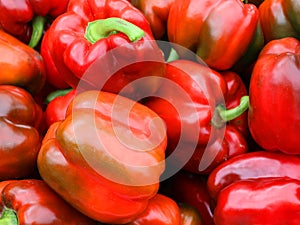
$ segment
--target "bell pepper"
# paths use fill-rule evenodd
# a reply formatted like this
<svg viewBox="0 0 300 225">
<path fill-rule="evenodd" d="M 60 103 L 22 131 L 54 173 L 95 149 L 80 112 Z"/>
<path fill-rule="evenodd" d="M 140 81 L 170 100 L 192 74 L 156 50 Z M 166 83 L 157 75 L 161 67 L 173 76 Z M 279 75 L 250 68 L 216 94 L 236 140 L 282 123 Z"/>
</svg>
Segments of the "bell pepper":
<svg viewBox="0 0 300 225">
<path fill-rule="evenodd" d="M 177 203 L 172 199 L 168 197 L 161 194 L 157 194 L 150 200 L 147 208 L 139 215 L 131 222 L 126 225 L 154 225 L 152 224 L 159 225 L 182 225 L 181 220 L 181 212 L 179 207 Z"/>
<path fill-rule="evenodd" d="M 168 160 L 174 167 L 173 173 L 182 168 L 195 173 L 207 174 L 220 163 L 233 156 L 246 152 L 248 147 L 244 136 L 241 131 L 247 129 L 247 118 L 246 111 L 248 107 L 248 98 L 243 96 L 247 94 L 246 88 L 238 75 L 233 72 L 229 72 L 223 75 L 201 64 L 186 60 L 176 60 L 168 63 L 165 79 L 155 96 L 147 98 L 144 104 L 157 113 L 165 122 L 167 127 L 168 143 L 167 152 L 169 156 Z M 176 98 L 173 96 L 176 92 Z"/>
<path fill-rule="evenodd" d="M 284 225 L 295 225 L 299 224 L 300 216 L 299 212 L 300 202 L 299 193 L 300 185 L 300 181 L 298 180 L 287 178 L 264 178 L 260 179 L 253 179 L 245 180 L 234 183 L 221 191 L 219 196 L 217 205 L 214 214 L 215 225 L 254 225 L 261 224 Z"/>
<path fill-rule="evenodd" d="M 250 103 L 248 116 L 249 128 L 253 138 L 263 149 L 271 151 L 281 151 L 288 154 L 300 154 L 300 140 L 299 138 L 300 132 L 299 128 L 300 124 L 300 82 L 299 75 L 300 71 L 299 46 L 299 40 L 291 37 L 271 41 L 265 46 L 254 66 L 250 82 L 249 93 Z"/>
<path fill-rule="evenodd" d="M 168 19 L 169 11 L 174 1 L 175 0 L 167 0 L 163 1 L 159 0 L 135 0 L 137 1 L 132 1 L 132 4 L 140 10 L 145 16 L 149 22 L 153 33 L 155 38 L 158 39 L 162 39 L 167 33 L 167 23 Z"/>
<path fill-rule="evenodd" d="M 170 8 L 167 26 L 168 32 L 168 37 L 170 42 L 175 44 L 174 47 L 182 58 L 190 52 L 187 49 L 193 52 L 210 67 L 217 70 L 227 70 L 237 66 L 237 64 L 250 65 L 256 58 L 264 43 L 259 22 L 259 13 L 257 7 L 252 4 L 245 4 L 239 0 L 233 0 L 225 1 L 219 0 L 215 1 L 209 0 L 175 0 Z"/>
<path fill-rule="evenodd" d="M 48 43 L 52 41 L 48 37 L 49 32 L 48 30 L 44 33 L 43 38 L 41 43 L 40 52 L 40 53 L 43 58 L 45 67 L 46 79 L 47 83 L 51 84 L 54 87 L 58 89 L 65 89 L 69 87 L 69 86 L 64 80 L 62 75 L 58 70 L 56 67 L 55 63 L 53 62 L 53 58 L 52 58 L 48 47 Z"/>
<path fill-rule="evenodd" d="M 0 183 L 1 187 L 1 194 L 2 198 L 0 199 L 1 211 L 0 224 L 5 225 L 60 225 L 64 224 L 77 225 L 96 225 L 96 222 L 77 211 L 69 205 L 58 195 L 42 180 L 30 179 L 24 180 L 16 180 L 4 181 Z"/>
<path fill-rule="evenodd" d="M 36 173 L 36 162 L 41 143 L 41 134 L 40 130 L 43 113 L 39 105 L 37 105 L 31 95 L 25 90 L 16 86 L 6 85 L 0 85 L 0 100 L 1 104 L 0 111 L 0 174 L 0 180 L 15 179 L 30 177 Z"/>
<path fill-rule="evenodd" d="M 42 38 L 46 21 L 50 20 L 55 18 L 67 10 L 68 0 L 51 0 L 53 1 L 41 0 L 30 1 L 24 0 L 16 0 L 12 1 L 2 0 L 0 2 L 0 25 L 2 26 L 3 30 L 25 43 L 34 48 L 38 45 L 41 38 Z"/>
<path fill-rule="evenodd" d="M 145 210 L 151 198 L 157 193 L 159 186 L 159 179 L 165 167 L 166 129 L 164 124 L 157 114 L 141 104 L 116 94 L 94 90 L 82 92 L 75 96 L 67 111 L 65 120 L 52 124 L 44 138 L 38 157 L 38 169 L 43 180 L 64 199 L 79 211 L 97 221 L 105 223 L 129 223 Z"/>
<path fill-rule="evenodd" d="M 299 15 L 300 11 L 299 9 L 300 5 L 298 1 L 290 0 L 264 0 L 259 7 L 260 19 L 263 33 L 265 41 L 268 42 L 272 40 L 287 37 L 293 37 L 299 39 L 300 37 L 300 31 L 299 27 L 300 23 L 299 21 L 300 17 Z"/>
<path fill-rule="evenodd" d="M 201 222 L 206 225 L 214 225 L 213 218 L 213 214 L 211 208 L 211 199 L 208 190 L 206 186 L 206 179 L 204 176 L 196 174 L 181 170 L 181 171 L 177 173 L 168 179 L 162 182 L 160 188 L 160 193 L 170 197 L 175 200 L 175 201 L 184 205 L 186 204 L 196 209 L 201 218 Z"/>
<path fill-rule="evenodd" d="M 261 178 L 268 177 L 288 177 L 300 180 L 300 157 L 281 153 L 269 152 L 262 150 L 260 150 L 239 155 L 232 158 L 223 163 L 216 168 L 210 173 L 207 181 L 207 185 L 208 191 L 212 199 L 216 200 L 221 190 L 235 182 L 241 180 Z"/>
<path fill-rule="evenodd" d="M 0 67 L 1 73 L 0 80 L 0 84 L 7 84 L 19 86 L 24 88 L 34 94 L 41 90 L 45 83 L 45 72 L 44 67 L 43 60 L 40 54 L 17 39 L 0 29 Z"/>
<path fill-rule="evenodd" d="M 63 120 L 65 119 L 66 113 L 68 106 L 74 98 L 76 94 L 76 90 L 72 89 L 66 89 L 64 90 L 58 90 L 50 93 L 47 97 L 48 104 L 45 111 L 45 120 L 47 127 L 49 127 L 54 123 L 58 121 Z"/>
<path fill-rule="evenodd" d="M 203 223 L 200 215 L 196 208 L 188 204 L 184 204 L 180 203 L 179 206 L 181 214 L 181 225 L 202 225 L 206 223 Z"/>
<path fill-rule="evenodd" d="M 129 2 L 124 0 L 70 0 L 67 12 L 54 20 L 49 30 L 49 40 L 48 47 L 54 63 L 66 82 L 74 89 L 94 89 L 121 94 L 126 97 L 137 98 L 147 96 L 152 94 L 156 91 L 165 72 L 164 55 L 154 39 L 149 23 L 143 14 Z"/>
</svg>

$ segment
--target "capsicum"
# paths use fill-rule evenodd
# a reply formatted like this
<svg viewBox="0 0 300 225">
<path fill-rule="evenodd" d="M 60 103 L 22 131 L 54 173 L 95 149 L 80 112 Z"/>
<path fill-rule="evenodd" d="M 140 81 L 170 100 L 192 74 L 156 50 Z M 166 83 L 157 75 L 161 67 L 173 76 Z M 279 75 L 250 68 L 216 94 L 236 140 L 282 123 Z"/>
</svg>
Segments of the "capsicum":
<svg viewBox="0 0 300 225">
<path fill-rule="evenodd" d="M 176 60 L 167 64 L 167 70 L 164 82 L 158 90 L 154 97 L 150 97 L 146 99 L 144 104 L 156 112 L 165 122 L 167 127 L 168 141 L 167 153 L 170 163 L 177 169 L 183 168 L 195 173 L 208 173 L 218 164 L 233 156 L 246 152 L 248 148 L 247 143 L 244 136 L 247 132 L 247 116 L 248 100 L 246 87 L 237 74 L 233 72 L 228 72 L 221 75 L 218 71 L 213 70 L 202 64 L 187 60 Z"/>
<path fill-rule="evenodd" d="M 122 89 L 122 95 L 129 97 L 136 98 L 146 95 L 153 94 L 159 86 L 161 78 L 165 73 L 164 55 L 154 39 L 149 23 L 143 14 L 128 1 L 120 0 L 70 0 L 67 12 L 54 20 L 49 30 L 49 41 L 47 45 L 55 65 L 65 81 L 74 89 L 96 89 L 116 93 L 120 93 Z M 141 78 L 147 77 L 146 81 Z"/>
<path fill-rule="evenodd" d="M 216 200 L 221 190 L 235 182 L 241 180 L 262 178 L 269 177 L 288 177 L 300 180 L 300 156 L 289 155 L 281 153 L 270 152 L 262 150 L 260 150 L 239 155 L 232 158 L 223 163 L 216 168 L 210 173 L 207 181 L 207 185 L 208 191 L 212 199 Z"/>
<path fill-rule="evenodd" d="M 174 46 L 181 56 L 184 57 L 187 49 L 195 53 L 210 67 L 217 70 L 227 70 L 238 66 L 238 64 L 249 65 L 255 60 L 264 43 L 259 21 L 259 13 L 257 7 L 252 4 L 244 4 L 244 2 L 239 0 L 233 0 L 225 1 L 219 0 L 215 1 L 209 0 L 175 0 L 170 8 L 167 25 L 169 41 L 176 44 Z"/>
<path fill-rule="evenodd" d="M 0 224 L 5 225 L 60 225 L 64 224 L 77 225 L 96 225 L 96 222 L 77 211 L 69 205 L 47 185 L 44 181 L 35 179 L 27 179 L 23 180 L 11 180 L 0 182 L 1 195 L 0 204 L 1 211 Z"/>
<path fill-rule="evenodd" d="M 0 67 L 1 73 L 0 80 L 0 84 L 6 84 L 19 86 L 24 88 L 34 94 L 41 90 L 45 83 L 46 78 L 43 59 L 39 52 L 31 48 L 9 34 L 4 31 L 0 29 Z"/>
<path fill-rule="evenodd" d="M 23 0 L 13 1 L 1 0 L 0 3 L 0 24 L 4 31 L 8 32 L 10 34 L 33 48 L 37 46 L 42 36 L 45 29 L 44 27 L 47 20 L 55 18 L 67 10 L 68 0 L 53 0 L 49 1 L 45 0 L 39 0 L 31 1 Z"/>
<path fill-rule="evenodd" d="M 299 18 L 300 20 L 299 12 L 300 14 L 299 5 L 300 7 L 299 1 L 289 0 L 264 0 L 259 7 L 259 11 L 261 24 L 264 37 L 266 42 L 268 42 L 274 39 L 278 39 L 286 37 L 293 37 L 299 39 L 300 37 L 300 32 L 299 25 L 300 25 Z"/>
<path fill-rule="evenodd" d="M 175 0 L 167 0 L 163 1 L 159 0 L 134 0 L 136 1 L 132 1 L 132 4 L 140 10 L 141 10 L 149 22 L 153 33 L 155 38 L 158 39 L 162 39 L 166 34 L 167 36 L 167 23 L 168 19 L 169 11 L 174 1 Z"/>
<path fill-rule="evenodd" d="M 249 128 L 253 138 L 263 149 L 271 151 L 281 151 L 288 154 L 300 154 L 300 138 L 299 140 L 300 130 L 300 77 L 300 60 L 299 56 L 300 48 L 300 41 L 291 37 L 284 38 L 273 40 L 267 43 L 261 52 L 258 59 L 255 63 L 251 77 L 249 91 L 250 103 L 248 116 Z"/>
<path fill-rule="evenodd" d="M 149 203 L 146 209 L 131 222 L 125 225 L 154 225 L 152 224 L 159 225 L 182 225 L 181 222 L 181 212 L 178 204 L 172 199 L 168 197 L 161 194 L 156 194 L 149 202 Z"/>
<path fill-rule="evenodd" d="M 129 223 L 145 210 L 151 198 L 155 196 L 158 190 L 160 177 L 165 167 L 166 129 L 164 124 L 157 114 L 145 106 L 127 98 L 111 93 L 100 91 L 92 90 L 78 93 L 68 107 L 65 120 L 52 124 L 45 136 L 38 157 L 38 169 L 43 180 L 70 204 L 84 214 L 98 221 L 106 223 Z"/>
<path fill-rule="evenodd" d="M 223 189 L 220 193 L 214 215 L 215 225 L 254 225 L 261 224 L 284 225 L 295 225 L 299 224 L 300 216 L 299 212 L 300 202 L 299 192 L 300 186 L 300 181 L 295 179 L 285 178 L 269 178 L 253 179 L 238 181 Z"/>
<path fill-rule="evenodd" d="M 34 174 L 36 174 L 36 162 L 41 143 L 41 133 L 40 129 L 42 124 L 42 111 L 39 105 L 34 100 L 32 96 L 24 89 L 10 85 L 0 85 L 0 100 L 1 104 L 0 111 L 0 174 L 0 180 L 14 179 L 30 177 Z"/>
</svg>

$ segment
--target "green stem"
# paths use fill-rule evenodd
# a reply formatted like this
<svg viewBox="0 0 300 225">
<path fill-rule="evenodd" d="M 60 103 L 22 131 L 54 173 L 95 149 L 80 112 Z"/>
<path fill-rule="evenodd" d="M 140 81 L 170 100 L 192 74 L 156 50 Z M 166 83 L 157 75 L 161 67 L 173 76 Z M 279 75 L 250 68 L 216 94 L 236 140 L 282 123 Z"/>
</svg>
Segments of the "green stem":
<svg viewBox="0 0 300 225">
<path fill-rule="evenodd" d="M 15 214 L 14 210 L 8 209 L 6 207 L 2 213 L 0 220 L 0 224 L 3 225 L 18 225 L 18 221 L 16 213 Z"/>
<path fill-rule="evenodd" d="M 176 60 L 180 59 L 179 58 L 179 55 L 178 54 L 174 48 L 171 48 L 168 58 L 166 61 L 166 62 L 170 62 Z"/>
<path fill-rule="evenodd" d="M 144 31 L 140 28 L 133 24 L 127 21 L 120 18 L 119 18 L 111 17 L 113 18 L 102 19 L 93 21 L 88 23 L 85 34 L 85 37 L 89 42 L 94 43 L 103 38 L 105 38 L 113 34 L 115 34 L 119 32 L 124 33 L 129 39 L 132 42 L 139 40 L 145 35 Z"/>
<path fill-rule="evenodd" d="M 66 89 L 62 90 L 57 90 L 50 93 L 46 98 L 46 104 L 50 103 L 53 100 L 57 97 L 62 96 L 63 96 L 69 93 L 72 89 Z"/>
<path fill-rule="evenodd" d="M 37 16 L 33 18 L 32 23 L 32 31 L 31 38 L 28 45 L 33 48 L 35 48 L 38 44 L 41 39 L 42 35 L 43 35 L 44 27 L 45 24 L 47 19 L 45 18 L 47 17 Z"/>
<path fill-rule="evenodd" d="M 222 105 L 218 105 L 215 110 L 214 115 L 211 122 L 212 122 L 213 125 L 218 128 L 222 127 L 227 122 L 232 120 L 236 118 L 246 111 L 249 107 L 249 96 L 243 96 L 240 101 L 240 104 L 236 107 L 231 109 L 227 109 Z"/>
</svg>

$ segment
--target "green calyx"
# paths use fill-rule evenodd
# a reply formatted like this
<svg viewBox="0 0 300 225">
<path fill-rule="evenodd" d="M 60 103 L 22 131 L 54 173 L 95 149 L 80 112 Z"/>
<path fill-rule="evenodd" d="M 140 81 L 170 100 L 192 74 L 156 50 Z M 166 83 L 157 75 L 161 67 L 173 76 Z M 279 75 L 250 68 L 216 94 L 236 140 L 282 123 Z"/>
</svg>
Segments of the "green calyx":
<svg viewBox="0 0 300 225">
<path fill-rule="evenodd" d="M 45 103 L 47 104 L 49 103 L 57 97 L 61 96 L 65 96 L 66 95 L 71 91 L 73 90 L 71 89 L 65 89 L 61 90 L 57 90 L 50 93 L 46 98 Z"/>
<path fill-rule="evenodd" d="M 37 16 L 33 18 L 32 23 L 32 31 L 31 38 L 28 45 L 33 48 L 35 48 L 37 46 L 41 39 L 43 34 L 45 24 L 47 19 L 45 18 L 47 17 Z"/>
<path fill-rule="evenodd" d="M 5 208 L 2 212 L 2 214 L 0 218 L 0 224 L 3 225 L 18 225 L 18 221 L 16 213 L 15 214 L 14 210 L 9 209 Z"/>
<path fill-rule="evenodd" d="M 116 34 L 120 32 L 125 34 L 129 39 L 132 43 L 133 42 L 140 40 L 145 34 L 143 30 L 137 26 L 123 19 L 119 18 L 111 17 L 111 18 L 95 20 L 96 21 L 89 22 L 87 28 L 86 27 L 85 37 L 89 42 L 93 44 L 97 42 L 99 40 L 103 38 L 109 37 L 111 35 Z"/>
<path fill-rule="evenodd" d="M 213 126 L 219 128 L 223 127 L 226 123 L 236 118 L 245 112 L 249 107 L 249 96 L 243 96 L 240 101 L 240 104 L 236 107 L 231 109 L 227 109 L 222 105 L 218 105 L 215 109 L 215 111 L 212 119 L 211 122 Z"/>
</svg>

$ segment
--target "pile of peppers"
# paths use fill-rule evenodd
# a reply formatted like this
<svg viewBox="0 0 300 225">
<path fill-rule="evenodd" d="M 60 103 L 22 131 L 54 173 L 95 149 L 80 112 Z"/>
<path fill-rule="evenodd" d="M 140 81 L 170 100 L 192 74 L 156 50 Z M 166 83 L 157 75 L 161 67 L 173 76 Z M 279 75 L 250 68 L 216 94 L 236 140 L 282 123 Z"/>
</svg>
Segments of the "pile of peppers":
<svg viewBox="0 0 300 225">
<path fill-rule="evenodd" d="M 299 225 L 300 218 L 300 1 L 290 0 L 122 0 L 0 0 L 0 220 L 0 225 L 234 225 Z"/>
</svg>

